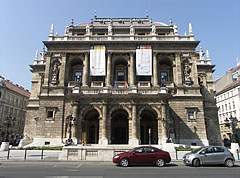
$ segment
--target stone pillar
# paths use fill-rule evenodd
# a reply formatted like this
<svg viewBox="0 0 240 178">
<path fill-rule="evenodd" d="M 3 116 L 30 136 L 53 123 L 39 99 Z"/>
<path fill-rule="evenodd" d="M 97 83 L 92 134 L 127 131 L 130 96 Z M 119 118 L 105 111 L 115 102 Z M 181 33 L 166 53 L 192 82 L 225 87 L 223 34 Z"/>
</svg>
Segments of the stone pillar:
<svg viewBox="0 0 240 178">
<path fill-rule="evenodd" d="M 161 106 L 162 112 L 162 143 L 166 143 L 167 139 L 167 121 L 166 108 L 166 104 L 162 104 L 162 108 Z"/>
<path fill-rule="evenodd" d="M 75 144 L 78 143 L 77 138 L 78 136 L 76 128 L 77 129 L 76 127 L 79 126 L 78 113 L 78 102 L 73 102 L 72 107 L 73 109 L 72 114 L 73 112 L 72 117 L 73 117 L 72 126 L 72 137 L 73 141 Z"/>
<path fill-rule="evenodd" d="M 89 73 L 88 75 L 89 67 L 88 56 L 89 56 L 88 52 L 85 52 L 84 56 L 85 54 L 84 63 L 83 72 L 82 85 L 86 87 L 87 85 L 88 87 L 88 83 Z"/>
<path fill-rule="evenodd" d="M 134 54 L 132 51 L 130 54 L 130 86 L 135 86 L 135 82 L 136 84 L 135 80 L 136 72 L 135 71 L 135 67 Z"/>
<path fill-rule="evenodd" d="M 48 86 L 50 77 L 50 72 L 51 58 L 51 53 L 48 52 L 45 54 L 46 58 L 46 65 L 45 69 L 44 84 L 42 85 L 47 86 Z"/>
<path fill-rule="evenodd" d="M 60 86 L 64 86 L 65 79 L 65 75 L 66 61 L 66 53 L 62 53 L 61 55 L 62 57 L 61 66 L 59 80 L 59 84 Z"/>
<path fill-rule="evenodd" d="M 175 77 L 174 75 L 174 83 L 176 83 L 176 85 L 182 85 L 182 69 L 180 57 L 180 53 L 176 53 L 175 56 L 175 61 L 176 65 L 174 73 Z"/>
<path fill-rule="evenodd" d="M 107 145 L 108 144 L 107 133 L 107 105 L 105 104 L 103 104 L 102 113 L 102 143 L 103 145 Z"/>
<path fill-rule="evenodd" d="M 193 81 L 194 85 L 193 83 L 194 86 L 198 86 L 198 76 L 197 70 L 197 66 L 196 62 L 197 64 L 197 60 L 196 56 L 193 56 L 192 54 L 192 73 Z"/>
<path fill-rule="evenodd" d="M 111 61 L 111 55 L 113 54 L 109 53 L 107 55 L 107 71 L 106 82 L 106 86 L 109 87 L 111 86 L 111 76 L 112 72 L 111 71 L 112 69 L 111 64 L 112 66 Z"/>
<path fill-rule="evenodd" d="M 153 85 L 154 87 L 158 87 L 159 86 L 158 81 L 158 67 L 157 58 L 157 54 L 155 51 L 153 54 Z"/>
<path fill-rule="evenodd" d="M 132 140 L 130 144 L 133 145 L 139 145 L 139 141 L 137 137 L 137 117 L 136 104 L 133 104 L 132 107 Z"/>
</svg>

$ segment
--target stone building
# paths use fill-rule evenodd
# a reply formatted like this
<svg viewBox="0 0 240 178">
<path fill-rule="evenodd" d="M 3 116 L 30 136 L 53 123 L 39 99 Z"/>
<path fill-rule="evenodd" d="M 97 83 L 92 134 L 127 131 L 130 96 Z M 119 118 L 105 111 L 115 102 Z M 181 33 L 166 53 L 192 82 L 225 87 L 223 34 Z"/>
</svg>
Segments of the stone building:
<svg viewBox="0 0 240 178">
<path fill-rule="evenodd" d="M 232 122 L 230 120 L 231 117 L 236 118 L 238 122 L 236 124 L 235 133 L 237 138 L 237 142 L 240 143 L 240 80 L 237 80 L 228 85 L 216 94 L 216 99 L 218 110 L 218 115 L 220 127 L 221 135 L 222 140 L 226 139 L 231 140 L 233 132 L 232 128 L 231 123 L 230 124 L 227 122 Z"/>
<path fill-rule="evenodd" d="M 8 131 L 8 138 L 10 142 L 13 142 L 14 140 L 22 138 L 24 129 L 26 113 L 26 109 L 30 95 L 30 92 L 22 87 L 7 80 L 0 76 L 0 141 L 4 141 L 4 139 L 6 136 L 6 127 L 5 122 L 6 118 L 11 118 L 12 123 L 11 121 Z"/>
<path fill-rule="evenodd" d="M 63 36 L 54 33 L 54 28 L 52 24 L 48 41 L 43 42 L 47 49 L 42 50 L 40 60 L 37 51 L 33 66 L 30 65 L 32 73 L 32 87 L 24 133 L 30 144 L 35 146 L 50 145 L 63 145 L 71 132 L 74 144 L 124 145 L 155 144 L 161 146 L 170 138 L 175 143 L 179 144 L 198 145 L 221 144 L 216 105 L 213 94 L 213 87 L 212 74 L 214 70 L 207 51 L 207 59 L 204 59 L 204 50 L 196 51 L 199 41 L 195 41 L 191 24 L 189 24 L 189 34 L 179 35 L 177 25 L 170 20 L 169 25 L 159 22 L 154 22 L 147 16 L 143 18 L 99 18 L 95 15 L 89 23 L 73 24 L 67 25 Z M 72 125 L 70 133 L 67 121 L 68 118 L 73 118 Z"/>
</svg>

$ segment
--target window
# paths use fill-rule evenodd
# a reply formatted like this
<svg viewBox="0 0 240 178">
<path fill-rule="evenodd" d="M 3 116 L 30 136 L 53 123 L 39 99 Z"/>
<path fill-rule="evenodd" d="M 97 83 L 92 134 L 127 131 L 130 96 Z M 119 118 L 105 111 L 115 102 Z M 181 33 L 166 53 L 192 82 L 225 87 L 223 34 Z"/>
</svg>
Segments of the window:
<svg viewBox="0 0 240 178">
<path fill-rule="evenodd" d="M 214 152 L 224 152 L 224 149 L 220 147 L 215 147 L 213 148 Z"/>
<path fill-rule="evenodd" d="M 189 120 L 193 120 L 194 118 L 194 111 L 188 111 L 188 118 Z"/>
<path fill-rule="evenodd" d="M 118 71 L 117 74 L 117 81 L 125 81 L 125 72 L 123 71 Z"/>
<path fill-rule="evenodd" d="M 160 80 L 161 82 L 165 82 L 168 81 L 168 73 L 166 72 L 160 72 Z"/>
<path fill-rule="evenodd" d="M 186 112 L 188 121 L 196 121 L 197 117 L 197 113 L 198 109 L 196 108 L 186 108 Z"/>
<path fill-rule="evenodd" d="M 74 76 L 74 80 L 80 82 L 82 81 L 82 72 L 81 71 L 79 72 L 75 72 Z"/>
<path fill-rule="evenodd" d="M 147 148 L 149 147 L 145 148 L 146 153 L 155 153 L 159 151 L 153 148 Z"/>
<path fill-rule="evenodd" d="M 144 148 L 139 148 L 135 150 L 135 153 L 144 153 Z"/>
<path fill-rule="evenodd" d="M 225 104 L 225 109 L 227 112 L 227 104 Z"/>
<path fill-rule="evenodd" d="M 2 93 L 0 90 L 0 98 L 1 100 Z"/>
<path fill-rule="evenodd" d="M 46 108 L 46 120 L 47 120 L 51 121 L 55 119 L 56 108 Z"/>
<path fill-rule="evenodd" d="M 231 104 L 229 102 L 229 110 L 231 110 Z"/>
</svg>

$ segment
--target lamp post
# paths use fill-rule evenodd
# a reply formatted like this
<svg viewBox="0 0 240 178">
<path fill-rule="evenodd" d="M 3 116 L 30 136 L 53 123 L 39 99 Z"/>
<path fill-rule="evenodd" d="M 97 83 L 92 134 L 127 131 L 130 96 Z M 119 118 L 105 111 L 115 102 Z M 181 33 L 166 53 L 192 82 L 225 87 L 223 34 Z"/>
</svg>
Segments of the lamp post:
<svg viewBox="0 0 240 178">
<path fill-rule="evenodd" d="M 72 145 L 73 142 L 71 136 L 72 138 L 72 125 L 73 127 L 72 121 L 75 119 L 71 116 L 73 115 L 69 115 L 66 119 L 66 122 L 68 130 L 69 136 L 67 140 L 66 141 L 66 145 Z"/>
</svg>

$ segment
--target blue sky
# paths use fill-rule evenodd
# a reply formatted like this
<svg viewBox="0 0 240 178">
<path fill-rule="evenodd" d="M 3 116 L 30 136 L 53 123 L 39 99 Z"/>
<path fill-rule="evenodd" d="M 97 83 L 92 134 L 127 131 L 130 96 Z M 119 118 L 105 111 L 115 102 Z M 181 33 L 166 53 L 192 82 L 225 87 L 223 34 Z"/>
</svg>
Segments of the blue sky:
<svg viewBox="0 0 240 178">
<path fill-rule="evenodd" d="M 214 76 L 223 76 L 228 68 L 236 66 L 236 58 L 240 58 L 240 0 L 143 0 L 93 0 L 89 1 L 85 0 L 9 0 L 0 0 L 0 75 L 22 86 L 27 89 L 31 89 L 31 82 L 32 76 L 29 65 L 33 63 L 36 50 L 41 50 L 43 46 L 42 41 L 48 40 L 51 24 L 54 24 L 55 32 L 59 32 L 59 35 L 63 35 L 66 25 L 69 24 L 71 19 L 74 19 L 75 24 L 90 22 L 90 19 L 93 18 L 95 8 L 98 17 L 145 17 L 147 9 L 152 21 L 159 21 L 168 24 L 171 17 L 178 27 L 179 34 L 183 35 L 185 31 L 188 31 L 188 23 L 192 23 L 195 40 L 201 41 L 202 46 L 204 51 L 209 50 L 210 56 L 212 63 L 216 65 Z"/>
</svg>

